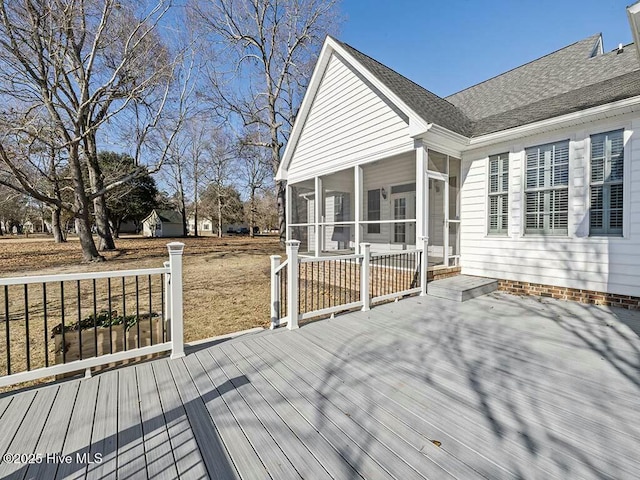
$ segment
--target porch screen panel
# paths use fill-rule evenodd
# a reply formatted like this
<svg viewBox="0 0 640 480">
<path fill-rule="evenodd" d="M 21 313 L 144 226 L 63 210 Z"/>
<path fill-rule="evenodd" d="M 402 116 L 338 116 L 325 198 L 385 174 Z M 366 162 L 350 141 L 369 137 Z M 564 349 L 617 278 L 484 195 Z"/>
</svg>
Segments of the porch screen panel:
<svg viewBox="0 0 640 480">
<path fill-rule="evenodd" d="M 488 221 L 489 225 L 488 232 L 491 234 L 500 234 L 507 233 L 508 229 L 508 196 L 509 174 L 509 164 L 508 153 L 489 156 L 489 217 Z"/>
<path fill-rule="evenodd" d="M 591 136 L 590 213 L 590 235 L 622 235 L 623 221 L 623 184 L 624 162 L 624 130 L 619 130 Z"/>
<path fill-rule="evenodd" d="M 526 149 L 525 211 L 525 234 L 543 234 L 568 235 L 568 192 L 569 160 L 569 140 L 555 143 L 538 146 Z"/>
<path fill-rule="evenodd" d="M 376 189 L 367 191 L 367 221 L 379 221 L 381 217 L 380 189 Z M 379 234 L 381 231 L 380 224 L 367 224 L 367 233 L 372 234 Z"/>
</svg>

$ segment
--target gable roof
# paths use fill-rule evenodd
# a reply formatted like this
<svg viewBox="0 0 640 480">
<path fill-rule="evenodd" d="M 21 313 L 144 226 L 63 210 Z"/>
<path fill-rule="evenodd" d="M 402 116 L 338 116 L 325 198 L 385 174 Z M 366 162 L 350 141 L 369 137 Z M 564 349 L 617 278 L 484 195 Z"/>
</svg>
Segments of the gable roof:
<svg viewBox="0 0 640 480">
<path fill-rule="evenodd" d="M 462 111 L 446 100 L 429 91 L 393 70 L 349 45 L 334 38 L 332 39 L 339 44 L 365 68 L 377 78 L 415 111 L 415 113 L 429 123 L 435 123 L 454 132 L 467 136 L 471 133 L 471 123 Z"/>
<path fill-rule="evenodd" d="M 157 214 L 159 219 L 164 223 L 182 224 L 182 216 L 180 212 L 173 210 L 169 210 L 153 209 L 150 213 L 143 221 L 144 222 L 152 216 L 154 212 Z"/>
<path fill-rule="evenodd" d="M 565 112 L 558 110 L 558 106 L 553 99 L 568 93 L 577 91 L 640 70 L 634 48 L 623 48 L 622 52 L 615 51 L 600 55 L 602 41 L 600 33 L 573 44 L 447 97 L 446 99 L 463 111 L 474 122 L 473 135 L 486 133 L 485 119 L 494 118 L 503 112 L 521 111 L 520 124 L 528 123 L 543 118 L 549 118 Z M 601 98 L 597 96 L 590 99 L 593 104 L 601 104 L 609 101 L 609 94 Z M 510 122 L 494 124 L 493 131 L 509 128 Z M 574 111 L 582 102 L 566 104 L 568 111 Z M 565 100 L 580 99 L 576 96 L 568 95 Z M 533 112 L 532 116 L 521 115 L 526 111 Z M 639 94 L 635 90 L 630 92 L 631 96 Z M 596 94 L 601 91 L 596 88 L 591 93 Z M 544 100 L 550 100 L 549 105 L 545 104 Z"/>
<path fill-rule="evenodd" d="M 434 123 L 454 132 L 469 137 L 474 137 L 527 124 L 622 99 L 640 95 L 640 68 L 633 44 L 625 46 L 621 52 L 601 53 L 602 39 L 599 33 L 516 68 L 444 98 L 438 96 L 347 44 L 333 39 L 346 50 L 365 68 L 383 83 L 428 123 Z"/>
</svg>

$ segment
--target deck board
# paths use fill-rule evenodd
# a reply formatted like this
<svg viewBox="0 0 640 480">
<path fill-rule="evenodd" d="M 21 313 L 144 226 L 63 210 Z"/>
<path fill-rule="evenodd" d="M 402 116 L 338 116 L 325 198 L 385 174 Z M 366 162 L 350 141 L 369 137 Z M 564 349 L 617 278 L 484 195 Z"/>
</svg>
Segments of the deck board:
<svg viewBox="0 0 640 480">
<path fill-rule="evenodd" d="M 35 453 L 35 449 L 47 419 L 60 389 L 60 387 L 42 389 L 37 392 L 33 401 L 30 405 L 24 420 L 18 429 L 12 442 L 7 450 L 8 454 L 24 454 L 29 455 Z M 19 463 L 3 463 L 0 474 L 4 478 L 12 479 L 23 478 L 26 465 Z M 26 421 L 27 416 L 32 417 L 32 421 Z"/>
<path fill-rule="evenodd" d="M 117 433 L 118 451 L 118 465 L 117 478 L 143 478 L 148 476 L 145 455 L 144 443 L 137 378 L 135 368 L 127 368 L 118 370 L 118 429 Z"/>
<path fill-rule="evenodd" d="M 69 435 L 69 431 L 60 431 L 59 425 L 69 425 L 80 385 L 78 381 L 61 384 L 49 415 L 47 416 L 45 425 L 33 453 L 52 452 L 61 452 L 63 447 L 66 436 Z M 56 468 L 56 463 L 49 462 L 45 459 L 41 462 L 27 465 L 26 474 L 23 478 L 55 478 Z M 24 449 L 24 444 L 19 447 Z"/>
<path fill-rule="evenodd" d="M 640 478 L 640 322 L 640 313 L 545 299 L 523 298 L 495 293 L 460 303 L 432 297 L 415 297 L 301 326 L 300 330 L 265 331 L 187 350 L 185 359 L 159 359 L 104 372 L 89 379 L 77 379 L 0 396 L 0 453 L 61 453 L 74 459 L 69 463 L 51 462 L 29 465 L 0 463 L 0 478 L 237 479 L 270 478 L 371 479 L 448 479 L 573 478 L 630 480 Z M 98 453 L 103 457 L 102 463 L 88 463 Z"/>
<path fill-rule="evenodd" d="M 206 467 L 202 459 L 199 447 L 182 402 L 172 375 L 166 360 L 162 360 L 153 363 L 153 371 L 155 376 L 162 407 L 164 420 L 167 426 L 167 430 L 172 453 L 179 477 L 192 478 L 199 480 L 209 478 Z"/>
<path fill-rule="evenodd" d="M 218 349 L 212 355 L 202 355 L 198 358 L 202 368 L 206 369 L 213 382 L 219 385 L 218 392 L 226 405 L 233 419 L 237 422 L 237 426 L 231 428 L 229 433 L 243 433 L 252 449 L 247 463 L 255 469 L 255 454 L 260 460 L 265 469 L 253 470 L 247 476 L 251 475 L 264 478 L 266 472 L 272 479 L 285 478 L 301 478 L 287 457 L 274 441 L 256 414 L 248 406 L 237 389 L 249 381 L 242 374 L 229 377 L 219 364 L 224 361 Z M 232 438 L 229 443 L 235 446 L 237 441 Z M 239 467 L 239 472 L 243 477 L 243 470 Z"/>
<path fill-rule="evenodd" d="M 118 377 L 120 370 L 107 372 L 99 377 L 98 389 L 89 456 L 101 455 L 101 461 L 87 465 L 87 473 L 90 478 L 115 479 L 117 471 L 118 449 Z M 127 446 L 123 444 L 123 453 Z M 131 407 L 137 408 L 137 404 Z"/>
<path fill-rule="evenodd" d="M 510 451 L 514 449 L 521 426 L 517 413 L 533 406 L 527 397 L 510 396 L 508 406 L 498 402 L 491 402 L 486 399 L 500 396 L 502 386 L 491 391 L 486 387 L 491 381 L 491 375 L 485 374 L 494 372 L 477 372 L 487 377 L 481 392 L 473 385 L 463 379 L 453 380 L 449 375 L 429 376 L 430 381 L 439 387 L 431 391 L 430 402 L 447 402 L 449 406 L 457 411 L 465 410 L 468 423 L 480 426 L 489 412 L 493 426 L 500 429 L 503 439 L 510 438 L 514 440 Z M 606 470 L 614 468 L 624 474 L 640 477 L 640 472 L 634 459 L 634 449 L 628 449 L 629 441 L 620 446 L 615 464 L 611 463 L 607 450 L 602 448 L 612 436 L 599 422 L 594 422 L 590 429 L 561 414 L 550 415 L 542 410 L 537 404 L 538 418 L 529 417 L 527 435 L 533 438 L 544 438 L 546 432 L 551 430 L 557 440 L 564 443 L 574 451 L 588 455 L 594 467 Z M 377 353 L 377 351 L 387 352 L 384 348 L 375 349 L 374 353 L 368 352 L 372 345 L 377 344 L 373 336 L 364 333 L 356 337 L 356 341 L 350 343 L 350 347 L 357 353 L 359 345 L 366 345 L 367 355 L 372 362 L 376 359 L 381 362 L 390 364 L 394 379 L 399 380 L 418 391 L 423 387 L 423 381 L 419 378 L 425 374 L 421 370 L 419 357 L 413 357 L 411 353 L 423 354 L 421 349 L 405 349 L 401 358 L 391 358 Z M 538 469 L 544 464 L 553 472 L 552 459 L 554 452 L 550 450 L 540 456 L 542 460 L 537 463 Z M 597 429 L 600 439 L 571 435 L 571 429 L 587 432 Z M 340 348 L 339 342 L 332 344 L 334 335 L 329 340 L 323 336 L 322 341 L 336 349 Z M 544 445 L 524 445 L 521 447 L 544 449 Z M 520 454 L 526 458 L 527 454 L 526 449 L 520 448 Z M 344 329 L 336 326 L 335 335 Z M 487 436 L 491 430 L 486 427 L 483 432 Z M 571 403 L 563 405 L 567 410 L 571 408 Z M 466 351 L 461 347 L 462 356 L 466 355 Z M 555 473 L 561 478 L 563 473 L 559 471 Z M 469 363 L 473 363 L 476 359 L 470 358 Z M 408 341 L 404 345 L 412 343 Z"/>
<path fill-rule="evenodd" d="M 91 438 L 96 410 L 102 407 L 96 405 L 101 377 L 88 378 L 81 381 L 73 409 L 61 452 L 63 456 L 86 455 L 90 453 Z M 85 478 L 87 465 L 76 462 L 66 463 L 53 462 L 49 465 L 56 468 L 55 479 L 76 479 Z M 44 454 L 53 452 L 39 452 Z"/>
<path fill-rule="evenodd" d="M 262 428 L 269 434 L 271 440 L 267 439 L 270 444 L 270 448 L 277 448 L 287 450 L 281 454 L 286 455 L 298 475 L 304 478 L 312 478 L 320 480 L 331 478 L 323 467 L 305 446 L 303 442 L 292 432 L 284 421 L 261 395 L 253 384 L 254 376 L 249 376 L 240 370 L 247 363 L 243 360 L 229 355 L 229 349 L 224 347 L 219 350 L 205 352 L 201 355 L 212 355 L 230 380 L 232 384 L 246 404 L 245 411 L 249 410 L 254 413 L 255 419 L 261 423 L 255 426 L 258 430 Z M 249 381 L 238 381 L 243 377 Z"/>
<path fill-rule="evenodd" d="M 302 414 L 288 399 L 286 395 L 281 392 L 265 378 L 263 374 L 254 363 L 258 361 L 255 353 L 240 342 L 232 346 L 235 353 L 229 348 L 226 353 L 236 361 L 239 368 L 250 378 L 251 382 L 263 398 L 286 423 L 288 427 L 304 445 L 325 471 L 335 479 L 346 478 L 358 478 L 358 473 L 345 459 L 341 454 Z M 311 458 L 306 462 L 312 462 Z"/>
<path fill-rule="evenodd" d="M 210 478 L 223 479 L 234 479 L 239 477 L 230 459 L 219 432 L 212 421 L 211 400 L 219 398 L 214 389 L 203 390 L 199 392 L 184 363 L 183 358 L 173 362 L 166 363 L 172 374 L 177 387 L 196 441 L 200 448 L 200 454 L 208 472 Z M 228 412 L 223 412 L 222 421 L 229 421 Z M 243 452 L 242 445 L 239 445 L 239 450 Z M 202 375 L 197 378 L 201 379 Z"/>
<path fill-rule="evenodd" d="M 178 473 L 169 438 L 167 427 L 162 408 L 153 370 L 151 364 L 146 363 L 136 367 L 136 373 L 138 385 L 144 445 L 144 451 L 148 477 L 159 480 L 176 478 Z"/>
</svg>

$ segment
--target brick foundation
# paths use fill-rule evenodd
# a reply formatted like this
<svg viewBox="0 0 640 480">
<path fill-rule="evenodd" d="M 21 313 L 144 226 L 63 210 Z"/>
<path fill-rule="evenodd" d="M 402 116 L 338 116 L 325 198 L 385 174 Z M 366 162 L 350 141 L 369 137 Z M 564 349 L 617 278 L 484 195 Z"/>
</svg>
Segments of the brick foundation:
<svg viewBox="0 0 640 480">
<path fill-rule="evenodd" d="M 432 281 L 451 277 L 459 275 L 461 270 L 461 266 L 456 266 L 454 267 L 435 267 L 428 270 L 427 274 L 427 278 L 428 282 Z"/>
<path fill-rule="evenodd" d="M 525 282 L 506 280 L 499 280 L 499 290 L 516 295 L 531 295 L 565 300 L 576 301 L 582 303 L 618 307 L 633 310 L 640 310 L 640 297 L 607 293 L 589 290 L 571 288 L 554 286 Z"/>
</svg>

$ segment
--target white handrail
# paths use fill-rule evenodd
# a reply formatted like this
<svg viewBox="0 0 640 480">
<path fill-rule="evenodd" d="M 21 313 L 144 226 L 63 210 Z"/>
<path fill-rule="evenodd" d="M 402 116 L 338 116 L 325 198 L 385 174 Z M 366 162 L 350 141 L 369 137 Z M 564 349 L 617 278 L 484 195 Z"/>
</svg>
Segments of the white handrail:
<svg viewBox="0 0 640 480">
<path fill-rule="evenodd" d="M 46 275 L 0 278 L 0 286 L 21 285 L 39 283 L 49 283 L 69 281 L 86 280 L 110 278 L 117 278 L 133 276 L 143 276 L 170 273 L 169 268 L 162 268 L 157 268 L 134 270 L 127 270 L 81 273 Z"/>
</svg>

